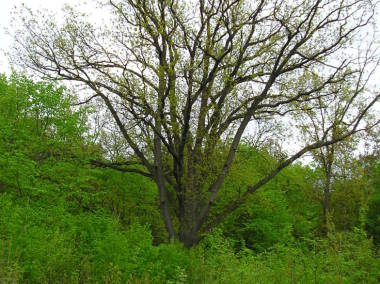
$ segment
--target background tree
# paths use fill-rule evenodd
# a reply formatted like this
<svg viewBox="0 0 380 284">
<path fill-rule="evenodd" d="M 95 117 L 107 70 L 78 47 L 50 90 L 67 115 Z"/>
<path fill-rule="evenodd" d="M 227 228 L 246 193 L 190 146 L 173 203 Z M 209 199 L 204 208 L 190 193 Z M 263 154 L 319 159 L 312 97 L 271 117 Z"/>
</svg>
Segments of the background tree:
<svg viewBox="0 0 380 284">
<path fill-rule="evenodd" d="M 100 97 L 133 154 L 124 161 L 123 171 L 139 172 L 154 179 L 159 192 L 161 213 L 170 239 L 178 238 L 188 247 L 198 242 L 202 234 L 221 222 L 229 214 L 245 202 L 250 195 L 273 178 L 284 168 L 307 152 L 342 140 L 358 130 L 361 120 L 369 108 L 375 104 L 378 96 L 368 97 L 360 113 L 354 113 L 350 125 L 336 136 L 315 140 L 270 169 L 264 178 L 246 187 L 245 191 L 225 207 L 209 216 L 224 181 L 233 163 L 238 146 L 251 121 L 286 114 L 294 109 L 294 102 L 298 103 L 297 108 L 303 108 L 303 102 L 318 100 L 322 91 L 343 81 L 359 82 L 361 71 L 348 49 L 360 30 L 372 21 L 374 5 L 370 0 L 258 1 L 228 0 L 222 1 L 171 1 L 110 0 L 104 6 L 113 13 L 109 24 L 96 26 L 84 21 L 83 16 L 70 8 L 66 8 L 66 16 L 61 25 L 56 24 L 50 17 L 26 10 L 21 11 L 19 19 L 20 29 L 15 32 L 16 47 L 13 61 L 50 79 L 66 80 L 86 86 L 91 93 L 86 101 Z M 315 82 L 309 74 L 318 74 L 319 80 Z M 144 166 L 136 168 L 136 162 Z"/>
<path fill-rule="evenodd" d="M 363 62 L 358 62 L 361 70 L 359 73 L 360 79 L 355 82 L 349 81 L 343 81 L 323 90 L 319 98 L 311 102 L 308 108 L 301 112 L 296 118 L 299 122 L 297 126 L 301 131 L 301 137 L 309 142 L 334 140 L 347 130 L 355 121 L 355 116 L 363 112 L 363 107 L 367 107 L 361 103 L 362 97 L 365 93 L 367 83 L 375 69 L 367 68 L 366 64 L 376 61 L 375 54 L 369 54 L 367 48 L 367 53 L 362 54 Z M 322 201 L 323 207 L 323 216 L 324 232 L 327 233 L 332 222 L 331 201 L 331 193 L 333 189 L 335 181 L 342 180 L 354 179 L 355 172 L 354 168 L 355 154 L 355 150 L 359 142 L 358 134 L 354 134 L 343 141 L 337 143 L 325 145 L 310 152 L 316 164 L 321 170 L 323 178 L 321 179 L 323 195 Z M 368 112 L 362 123 L 365 129 L 369 131 L 377 125 L 379 121 Z M 316 74 L 311 74 L 317 82 L 320 77 Z"/>
</svg>

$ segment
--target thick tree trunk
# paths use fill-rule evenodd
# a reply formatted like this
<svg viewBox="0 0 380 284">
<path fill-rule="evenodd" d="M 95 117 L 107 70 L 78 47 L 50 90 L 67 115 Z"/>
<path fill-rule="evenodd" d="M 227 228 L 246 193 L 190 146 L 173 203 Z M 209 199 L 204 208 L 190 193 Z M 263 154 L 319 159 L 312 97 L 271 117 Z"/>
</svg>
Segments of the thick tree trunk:
<svg viewBox="0 0 380 284">
<path fill-rule="evenodd" d="M 178 235 L 179 239 L 184 245 L 186 247 L 191 247 L 199 242 L 199 235 L 195 227 L 197 220 L 199 214 L 197 208 L 199 208 L 198 192 L 191 187 L 187 187 L 186 192 L 184 196 L 184 201 L 183 205 L 180 209 L 179 222 L 180 222 Z"/>
<path fill-rule="evenodd" d="M 182 244 L 187 248 L 190 248 L 197 244 L 199 242 L 200 238 L 198 234 L 184 228 L 184 230 L 179 232 L 179 239 Z"/>
<path fill-rule="evenodd" d="M 188 248 L 192 247 L 197 244 L 200 240 L 199 232 L 195 231 L 194 229 L 194 225 L 196 221 L 195 219 L 190 216 L 186 216 L 189 217 L 181 221 L 181 222 L 179 230 L 179 240 L 184 246 Z"/>
</svg>

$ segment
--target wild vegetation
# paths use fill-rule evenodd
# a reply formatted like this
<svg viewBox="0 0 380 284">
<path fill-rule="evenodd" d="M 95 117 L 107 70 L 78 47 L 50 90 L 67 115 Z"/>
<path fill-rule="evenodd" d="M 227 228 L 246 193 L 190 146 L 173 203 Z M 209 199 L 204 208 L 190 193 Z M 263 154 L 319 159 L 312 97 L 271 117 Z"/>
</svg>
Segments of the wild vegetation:
<svg viewBox="0 0 380 284">
<path fill-rule="evenodd" d="M 101 6 L 108 19 L 101 24 L 88 22 L 85 15 L 66 5 L 63 11 L 65 16 L 60 20 L 44 11 L 33 11 L 23 6 L 15 15 L 14 48 L 9 54 L 16 69 L 10 76 L 0 75 L 0 282 L 13 283 L 380 283 L 380 209 L 379 104 L 380 94 L 372 82 L 380 59 L 373 27 L 376 4 L 369 0 L 258 1 L 230 0 L 217 1 L 139 0 L 108 0 Z"/>
<path fill-rule="evenodd" d="M 287 168 L 207 236 L 195 248 L 187 249 L 179 243 L 167 243 L 167 234 L 159 210 L 159 198 L 155 183 L 148 178 L 134 173 L 124 173 L 113 169 L 97 167 L 90 162 L 104 156 L 104 149 L 93 142 L 93 132 L 89 131 L 88 120 L 94 110 L 83 107 L 71 107 L 75 102 L 67 90 L 52 83 L 32 81 L 23 76 L 14 74 L 8 78 L 1 76 L 0 83 L 0 174 L 0 278 L 2 283 L 377 283 L 380 279 L 380 260 L 378 253 L 380 218 L 380 164 L 376 154 L 350 160 L 351 175 L 335 177 L 331 197 L 330 232 L 324 235 L 323 168 L 296 164 Z M 241 145 L 237 153 L 237 164 L 232 168 L 223 189 L 226 193 L 220 201 L 223 208 L 251 179 L 260 179 L 277 159 L 267 149 Z"/>
</svg>

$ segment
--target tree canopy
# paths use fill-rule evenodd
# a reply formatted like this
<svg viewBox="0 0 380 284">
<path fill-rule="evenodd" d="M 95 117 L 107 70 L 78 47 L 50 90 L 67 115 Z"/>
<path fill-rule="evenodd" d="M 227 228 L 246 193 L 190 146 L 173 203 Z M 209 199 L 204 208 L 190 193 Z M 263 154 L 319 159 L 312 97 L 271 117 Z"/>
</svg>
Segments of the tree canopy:
<svg viewBox="0 0 380 284">
<path fill-rule="evenodd" d="M 22 11 L 19 19 L 20 27 L 15 33 L 16 47 L 13 57 L 14 63 L 34 71 L 46 78 L 69 81 L 86 87 L 84 103 L 99 98 L 108 111 L 130 150 L 121 162 L 96 161 L 97 165 L 107 166 L 144 175 L 153 179 L 158 189 L 162 216 L 170 239 L 179 238 L 187 247 L 198 243 L 203 234 L 213 228 L 244 203 L 250 195 L 273 179 L 283 169 L 309 151 L 336 143 L 361 130 L 371 128 L 377 121 L 370 125 L 361 123 L 369 110 L 379 100 L 379 94 L 367 91 L 366 86 L 377 60 L 372 44 L 358 50 L 357 57 L 353 47 L 360 39 L 361 31 L 369 27 L 374 15 L 374 4 L 371 0 L 255 1 L 234 0 L 216 1 L 207 0 L 191 1 L 163 0 L 148 1 L 132 0 L 119 1 L 109 0 L 103 7 L 112 13 L 113 19 L 101 26 L 84 21 L 84 16 L 67 7 L 63 23 L 56 23 L 53 19 L 28 10 Z M 336 97 L 346 96 L 346 103 L 337 118 L 342 127 L 336 132 L 336 121 L 327 121 L 320 133 L 305 144 L 301 143 L 299 150 L 273 164 L 261 179 L 246 184 L 242 193 L 223 207 L 215 206 L 218 196 L 223 195 L 223 185 L 234 162 L 240 142 L 253 122 L 275 120 L 292 113 L 305 113 L 318 107 L 329 108 L 328 104 L 319 107 L 316 102 Z M 343 82 L 351 82 L 347 90 Z"/>
</svg>

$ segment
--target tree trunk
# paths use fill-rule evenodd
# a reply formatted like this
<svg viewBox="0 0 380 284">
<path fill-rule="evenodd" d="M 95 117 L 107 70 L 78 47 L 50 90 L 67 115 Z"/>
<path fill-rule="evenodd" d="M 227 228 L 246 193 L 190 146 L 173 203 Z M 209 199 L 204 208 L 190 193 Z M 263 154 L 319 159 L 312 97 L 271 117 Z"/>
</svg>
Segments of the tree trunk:
<svg viewBox="0 0 380 284">
<path fill-rule="evenodd" d="M 179 239 L 181 243 L 183 243 L 184 246 L 188 248 L 192 247 L 197 244 L 200 240 L 199 232 L 195 231 L 194 228 L 195 219 L 191 220 L 189 217 L 189 219 L 185 219 L 181 221 L 179 232 Z"/>
<path fill-rule="evenodd" d="M 323 211 L 324 215 L 324 233 L 327 235 L 331 230 L 331 222 L 330 217 L 331 219 L 330 212 L 330 201 L 331 181 L 331 168 L 330 170 L 326 172 L 326 179 L 324 191 Z"/>
<path fill-rule="evenodd" d="M 200 239 L 198 234 L 184 228 L 184 230 L 179 233 L 179 239 L 182 244 L 187 248 L 191 248 L 192 247 L 198 243 Z"/>
</svg>

